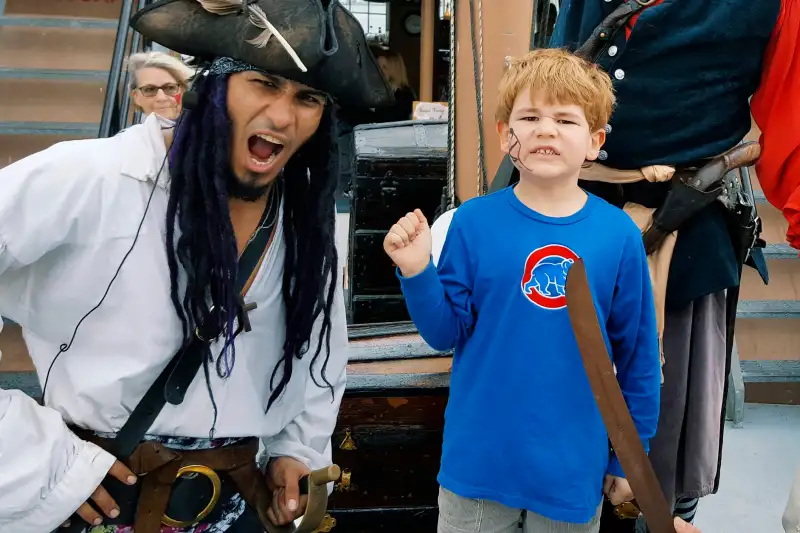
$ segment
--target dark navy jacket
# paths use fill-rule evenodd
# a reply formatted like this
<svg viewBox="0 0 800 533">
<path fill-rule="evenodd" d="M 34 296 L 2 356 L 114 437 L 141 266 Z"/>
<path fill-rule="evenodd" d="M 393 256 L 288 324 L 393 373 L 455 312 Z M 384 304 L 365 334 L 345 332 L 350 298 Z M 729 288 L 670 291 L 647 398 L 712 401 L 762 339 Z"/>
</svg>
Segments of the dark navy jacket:
<svg viewBox="0 0 800 533">
<path fill-rule="evenodd" d="M 602 52 L 597 62 L 612 76 L 618 103 L 610 122 L 611 130 L 603 147 L 606 158 L 600 162 L 613 168 L 628 169 L 654 164 L 690 164 L 723 152 L 742 140 L 751 128 L 749 100 L 760 82 L 763 55 L 780 10 L 780 0 L 665 0 L 660 4 L 642 10 L 628 40 L 623 29 Z M 720 205 L 716 202 L 680 229 L 671 267 L 667 295 L 667 308 L 678 309 L 700 296 L 734 286 L 738 283 L 738 273 L 732 245 Z M 563 0 L 550 46 L 575 49 L 586 40 L 594 29 L 623 0 Z M 667 189 L 660 184 L 637 184 L 625 187 L 625 198 L 608 199 L 617 203 L 629 200 L 655 207 L 662 201 Z"/>
</svg>

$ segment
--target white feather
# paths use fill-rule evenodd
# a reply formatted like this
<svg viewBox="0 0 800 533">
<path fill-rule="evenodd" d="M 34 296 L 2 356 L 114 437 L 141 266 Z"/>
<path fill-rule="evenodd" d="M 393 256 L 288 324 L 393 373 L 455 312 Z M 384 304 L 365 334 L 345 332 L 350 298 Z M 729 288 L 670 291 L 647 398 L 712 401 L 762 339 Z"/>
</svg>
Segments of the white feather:
<svg viewBox="0 0 800 533">
<path fill-rule="evenodd" d="M 226 15 L 234 13 L 242 9 L 244 0 L 197 0 L 205 10 L 211 13 L 219 15 Z"/>
<path fill-rule="evenodd" d="M 255 39 L 245 41 L 259 48 L 265 47 L 273 34 L 272 27 L 262 9 L 258 6 L 253 6 L 249 8 L 249 21 L 255 26 L 264 30 Z"/>
<path fill-rule="evenodd" d="M 307 68 L 292 47 L 274 26 L 270 23 L 262 9 L 256 4 L 248 6 L 249 18 L 250 22 L 255 26 L 263 30 L 256 38 L 245 41 L 259 48 L 265 47 L 274 35 L 302 72 L 307 72 Z M 233 14 L 241 10 L 245 0 L 197 0 L 203 8 L 210 13 L 216 14 L 221 16 Z"/>
<path fill-rule="evenodd" d="M 307 72 L 307 68 L 292 47 L 274 26 L 270 23 L 262 9 L 256 5 L 252 5 L 248 7 L 250 14 L 250 22 L 257 27 L 265 30 L 256 37 L 246 42 L 260 48 L 265 47 L 270 39 L 274 35 L 302 72 Z M 224 0 L 213 0 L 216 1 L 226 1 Z"/>
</svg>

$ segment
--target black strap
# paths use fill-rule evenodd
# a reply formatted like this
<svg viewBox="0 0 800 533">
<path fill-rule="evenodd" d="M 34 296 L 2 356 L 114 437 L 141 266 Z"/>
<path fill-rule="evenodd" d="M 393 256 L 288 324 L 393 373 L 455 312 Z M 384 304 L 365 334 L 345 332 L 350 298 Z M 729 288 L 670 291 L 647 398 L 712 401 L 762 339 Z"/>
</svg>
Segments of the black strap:
<svg viewBox="0 0 800 533">
<path fill-rule="evenodd" d="M 600 52 L 611 43 L 616 34 L 633 16 L 644 8 L 652 4 L 656 0 L 626 0 L 608 15 L 595 29 L 583 45 L 574 53 L 594 63 Z"/>
<path fill-rule="evenodd" d="M 218 332 L 210 331 L 201 324 L 192 336 L 191 341 L 179 350 L 144 395 L 114 439 L 109 451 L 119 459 L 126 459 L 132 454 L 167 402 L 177 406 L 182 402 L 188 389 L 198 372 L 208 352 L 209 345 L 217 336 Z M 258 264 L 269 241 L 279 208 L 280 190 L 278 181 L 272 192 L 259 224 L 259 228 L 253 240 L 249 242 L 239 259 L 236 283 L 237 293 L 241 294 L 245 284 Z M 246 322 L 246 312 L 242 307 L 239 318 L 240 322 Z"/>
</svg>

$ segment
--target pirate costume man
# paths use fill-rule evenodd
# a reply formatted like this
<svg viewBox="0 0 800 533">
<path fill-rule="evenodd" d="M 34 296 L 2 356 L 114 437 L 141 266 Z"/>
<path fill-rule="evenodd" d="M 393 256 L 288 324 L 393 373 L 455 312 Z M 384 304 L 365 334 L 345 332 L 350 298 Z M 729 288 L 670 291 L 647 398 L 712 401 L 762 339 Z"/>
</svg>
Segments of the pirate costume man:
<svg viewBox="0 0 800 533">
<path fill-rule="evenodd" d="M 292 531 L 291 521 L 304 513 L 304 490 L 330 490 L 331 437 L 344 388 L 347 342 L 340 263 L 334 243 L 336 169 L 332 137 L 334 103 L 367 108 L 391 103 L 392 96 L 356 19 L 337 3 L 311 0 L 161 0 L 135 14 L 131 25 L 145 37 L 198 60 L 203 66 L 174 129 L 164 130 L 155 115 L 113 137 L 60 143 L 0 170 L 0 312 L 19 324 L 42 385 L 42 406 L 19 391 L 0 389 L 0 531 L 41 533 L 51 531 L 219 532 Z M 265 465 L 256 459 L 260 442 Z"/>
<path fill-rule="evenodd" d="M 760 249 L 749 252 L 755 241 L 756 223 L 746 176 L 720 173 L 718 180 L 698 185 L 702 167 L 713 158 L 738 146 L 752 128 L 750 100 L 753 95 L 753 115 L 764 133 L 760 145 L 759 178 L 768 199 L 790 218 L 786 200 L 797 190 L 798 178 L 787 171 L 786 160 L 798 144 L 798 132 L 791 134 L 793 148 L 780 152 L 781 130 L 797 124 L 796 105 L 786 108 L 788 84 L 786 66 L 768 60 L 776 46 L 786 48 L 787 33 L 794 35 L 789 46 L 794 50 L 798 26 L 798 2 L 791 0 L 767 0 L 756 3 L 739 0 L 720 2 L 657 0 L 567 0 L 562 3 L 550 47 L 567 47 L 595 62 L 611 75 L 618 103 L 606 130 L 608 135 L 599 161 L 582 173 L 584 187 L 623 208 L 641 225 L 650 258 L 654 290 L 660 295 L 663 362 L 663 383 L 659 424 L 649 455 L 661 486 L 676 515 L 692 521 L 699 498 L 716 492 L 719 484 L 727 377 L 729 373 L 738 288 L 744 261 L 767 277 Z M 763 102 L 767 91 L 784 98 L 784 106 Z M 766 127 L 766 115 L 785 114 Z M 800 220 L 795 220 L 788 236 L 791 242 Z M 800 202 L 794 194 L 795 217 Z"/>
</svg>

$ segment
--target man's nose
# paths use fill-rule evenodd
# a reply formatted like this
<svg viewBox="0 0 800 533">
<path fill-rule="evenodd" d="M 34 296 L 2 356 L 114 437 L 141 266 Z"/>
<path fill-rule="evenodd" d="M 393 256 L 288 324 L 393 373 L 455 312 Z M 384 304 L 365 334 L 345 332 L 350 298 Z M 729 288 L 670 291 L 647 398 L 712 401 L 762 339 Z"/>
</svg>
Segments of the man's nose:
<svg viewBox="0 0 800 533">
<path fill-rule="evenodd" d="M 276 98 L 266 110 L 266 112 L 274 128 L 278 130 L 283 130 L 290 126 L 294 120 L 295 111 L 294 108 L 294 94 L 288 91 L 282 93 L 280 97 Z"/>
</svg>

